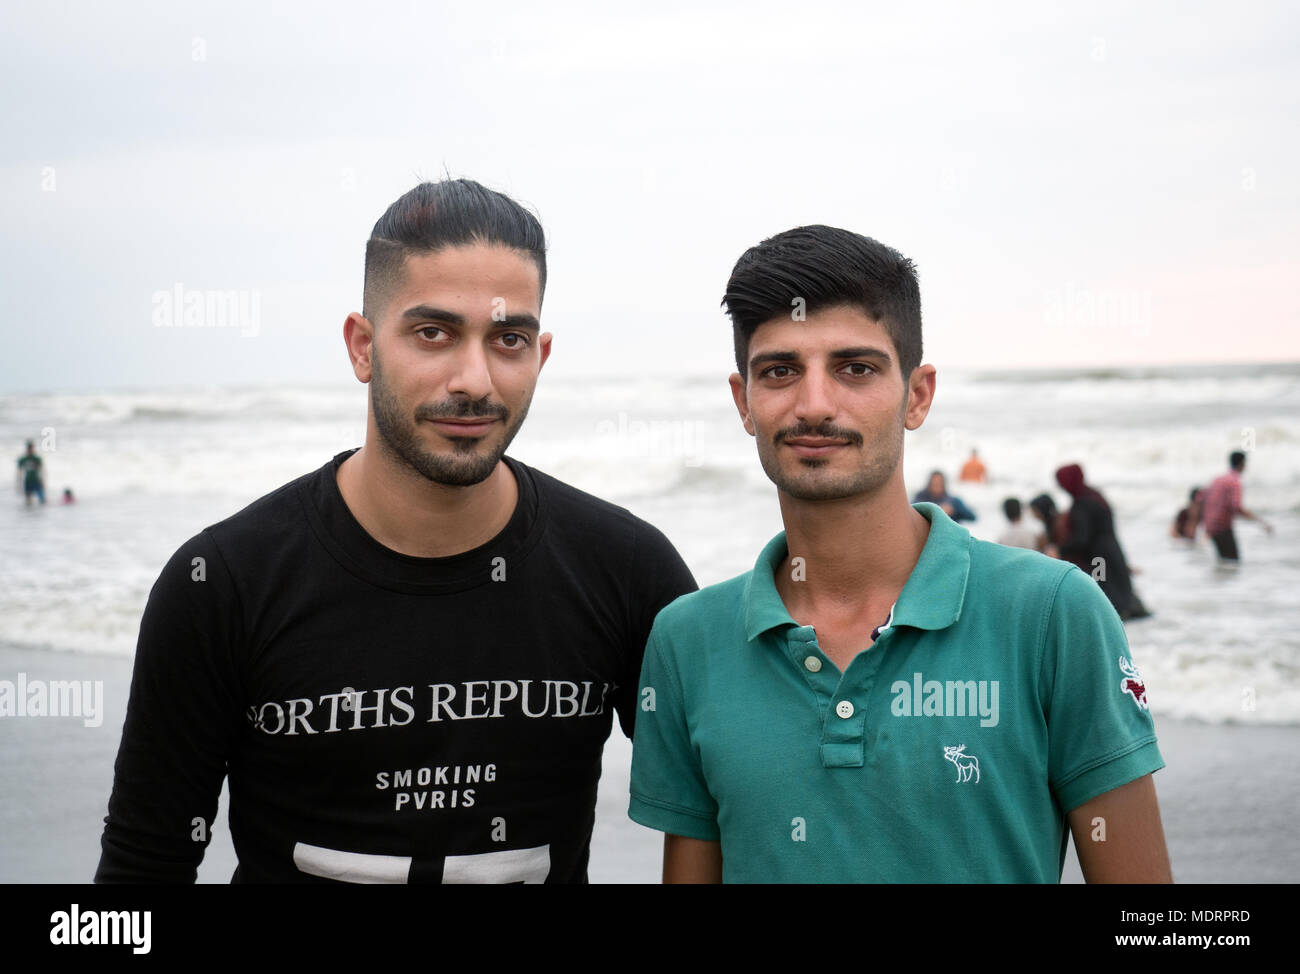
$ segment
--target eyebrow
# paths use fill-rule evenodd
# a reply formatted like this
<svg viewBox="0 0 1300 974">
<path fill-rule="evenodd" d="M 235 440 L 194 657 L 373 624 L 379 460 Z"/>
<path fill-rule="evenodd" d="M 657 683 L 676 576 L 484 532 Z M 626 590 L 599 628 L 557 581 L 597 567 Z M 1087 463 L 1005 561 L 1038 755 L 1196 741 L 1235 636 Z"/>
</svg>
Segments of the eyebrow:
<svg viewBox="0 0 1300 974">
<path fill-rule="evenodd" d="M 406 309 L 400 317 L 405 321 L 432 320 L 462 327 L 467 323 L 466 317 L 456 312 L 427 305 L 419 305 Z M 519 328 L 540 332 L 540 323 L 536 316 L 526 312 L 507 315 L 503 318 L 492 320 L 492 326 L 498 328 Z"/>
<path fill-rule="evenodd" d="M 886 350 L 870 346 L 859 346 L 835 350 L 830 353 L 830 357 L 837 360 L 865 358 L 876 358 L 888 365 L 892 360 L 890 355 Z"/>
<path fill-rule="evenodd" d="M 829 358 L 836 361 L 865 358 L 875 358 L 887 365 L 893 360 L 886 350 L 870 346 L 856 346 L 834 350 L 829 353 Z M 749 363 L 751 369 L 773 363 L 789 363 L 801 361 L 800 353 L 793 351 L 772 351 L 758 354 L 752 357 Z"/>
</svg>

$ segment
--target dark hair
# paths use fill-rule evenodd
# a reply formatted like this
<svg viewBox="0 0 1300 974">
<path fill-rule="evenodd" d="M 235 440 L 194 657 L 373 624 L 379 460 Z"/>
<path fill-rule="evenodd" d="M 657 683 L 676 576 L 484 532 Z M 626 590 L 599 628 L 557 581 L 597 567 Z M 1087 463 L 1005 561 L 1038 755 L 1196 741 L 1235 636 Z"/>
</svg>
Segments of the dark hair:
<svg viewBox="0 0 1300 974">
<path fill-rule="evenodd" d="M 1230 465 L 1234 470 L 1240 470 L 1244 468 L 1246 460 L 1246 454 L 1241 451 L 1233 451 L 1230 455 L 1229 459 Z"/>
<path fill-rule="evenodd" d="M 512 199 L 469 179 L 447 180 L 421 183 L 394 202 L 376 223 L 366 246 L 363 315 L 373 321 L 373 314 L 381 309 L 398 283 L 407 255 L 432 253 L 453 246 L 481 243 L 499 245 L 527 253 L 536 262 L 539 273 L 539 301 L 546 284 L 546 240 L 539 219 Z"/>
<path fill-rule="evenodd" d="M 1006 498 L 1003 503 L 1003 510 L 1005 515 L 1008 520 L 1014 522 L 1020 520 L 1022 513 L 1022 506 L 1020 501 L 1016 498 Z"/>
<path fill-rule="evenodd" d="M 766 321 L 791 315 L 797 299 L 802 299 L 805 314 L 840 305 L 854 306 L 885 327 L 896 349 L 904 381 L 922 361 L 922 328 L 919 286 L 914 264 L 895 250 L 860 234 L 823 225 L 797 227 L 767 239 L 744 252 L 734 267 L 722 301 L 732 321 L 738 373 L 747 378 L 748 347 L 754 331 Z"/>
<path fill-rule="evenodd" d="M 1192 488 L 1189 494 L 1189 501 L 1195 502 L 1197 494 L 1201 492 L 1203 488 L 1198 486 Z"/>
<path fill-rule="evenodd" d="M 1056 505 L 1050 496 L 1046 494 L 1040 494 L 1033 498 L 1029 503 L 1030 508 L 1038 514 L 1046 523 L 1050 537 L 1053 527 L 1053 522 L 1057 515 Z"/>
</svg>

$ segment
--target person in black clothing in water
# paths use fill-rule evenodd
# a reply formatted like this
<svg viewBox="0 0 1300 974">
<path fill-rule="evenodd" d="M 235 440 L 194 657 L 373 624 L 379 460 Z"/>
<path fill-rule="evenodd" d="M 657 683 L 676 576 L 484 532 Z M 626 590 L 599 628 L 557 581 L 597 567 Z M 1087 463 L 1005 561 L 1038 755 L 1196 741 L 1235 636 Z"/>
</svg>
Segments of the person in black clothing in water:
<svg viewBox="0 0 1300 974">
<path fill-rule="evenodd" d="M 1029 503 L 1031 513 L 1044 525 L 1038 550 L 1054 558 L 1060 558 L 1059 545 L 1060 540 L 1068 531 L 1067 516 L 1057 510 L 1055 503 L 1049 495 L 1044 493 L 1036 496 Z"/>
<path fill-rule="evenodd" d="M 1133 590 L 1129 567 L 1116 535 L 1111 508 L 1100 493 L 1085 483 L 1082 469 L 1077 463 L 1061 467 L 1056 472 L 1056 480 L 1073 498 L 1074 502 L 1068 514 L 1067 531 L 1059 543 L 1060 555 L 1094 577 L 1122 619 L 1138 619 L 1150 614 Z"/>
</svg>

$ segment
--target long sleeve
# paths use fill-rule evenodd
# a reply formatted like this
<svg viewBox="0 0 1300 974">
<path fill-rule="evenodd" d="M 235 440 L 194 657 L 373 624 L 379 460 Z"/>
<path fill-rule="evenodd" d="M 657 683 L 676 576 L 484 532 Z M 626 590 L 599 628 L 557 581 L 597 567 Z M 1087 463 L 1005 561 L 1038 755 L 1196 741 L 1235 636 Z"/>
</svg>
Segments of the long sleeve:
<svg viewBox="0 0 1300 974">
<path fill-rule="evenodd" d="M 210 838 L 223 779 L 240 728 L 241 708 L 233 659 L 239 628 L 239 605 L 232 580 L 213 539 L 205 531 L 182 546 L 168 562 L 152 590 L 141 623 L 130 693 L 95 882 L 193 882 Z"/>
</svg>

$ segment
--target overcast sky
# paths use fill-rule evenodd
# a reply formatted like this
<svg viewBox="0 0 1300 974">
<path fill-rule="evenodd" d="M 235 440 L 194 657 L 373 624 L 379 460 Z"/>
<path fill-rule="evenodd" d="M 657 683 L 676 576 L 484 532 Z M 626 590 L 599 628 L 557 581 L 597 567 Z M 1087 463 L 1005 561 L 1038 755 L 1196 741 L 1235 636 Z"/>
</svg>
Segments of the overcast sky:
<svg viewBox="0 0 1300 974">
<path fill-rule="evenodd" d="M 730 327 L 718 304 L 732 264 L 746 247 L 791 226 L 822 221 L 864 233 L 901 250 L 920 266 L 927 360 L 946 368 L 1300 360 L 1300 145 L 1300 18 L 1292 4 L 817 4 L 641 4 L 241 3 L 7 4 L 0 16 L 0 328 L 0 392 L 88 390 L 166 384 L 344 381 L 350 374 L 340 332 L 347 312 L 359 309 L 364 241 L 383 209 L 422 178 L 465 175 L 510 194 L 539 213 L 551 244 L 544 326 L 556 334 L 551 373 L 729 371 Z M 254 316 L 219 327 L 158 327 L 160 307 L 179 293 L 236 292 Z"/>
</svg>

